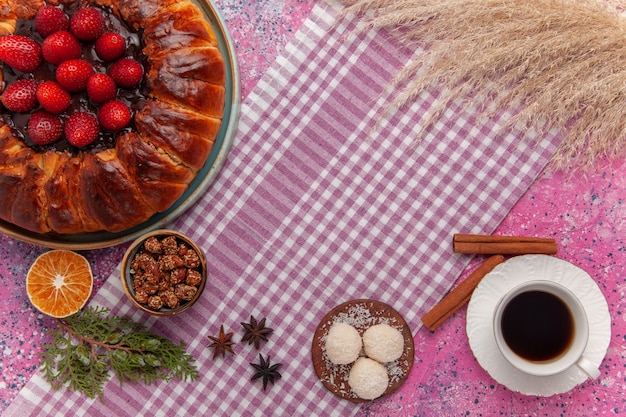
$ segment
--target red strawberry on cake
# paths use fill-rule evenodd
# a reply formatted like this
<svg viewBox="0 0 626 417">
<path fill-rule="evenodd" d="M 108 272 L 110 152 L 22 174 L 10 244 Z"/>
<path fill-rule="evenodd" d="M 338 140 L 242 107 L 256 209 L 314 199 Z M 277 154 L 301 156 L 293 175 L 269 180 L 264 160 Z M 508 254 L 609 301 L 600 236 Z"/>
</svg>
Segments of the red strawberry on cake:
<svg viewBox="0 0 626 417">
<path fill-rule="evenodd" d="M 53 143 L 59 139 L 63 132 L 63 126 L 61 121 L 58 116 L 52 114 L 42 110 L 39 110 L 30 117 L 28 124 L 28 132 L 32 141 L 38 145 L 45 145 Z"/>
<path fill-rule="evenodd" d="M 100 12 L 94 8 L 86 7 L 78 10 L 70 19 L 70 30 L 80 41 L 93 41 L 99 38 L 105 30 L 105 23 L 104 18 Z"/>
<path fill-rule="evenodd" d="M 36 81 L 28 79 L 21 79 L 8 86 L 2 95 L 1 100 L 4 106 L 10 111 L 23 113 L 28 112 L 34 109 L 37 103 L 36 92 L 37 92 L 38 84 Z"/>
<path fill-rule="evenodd" d="M 100 58 L 105 61 L 108 62 L 114 61 L 122 57 L 126 49 L 126 42 L 122 35 L 116 32 L 108 32 L 99 37 L 96 41 L 95 46 L 95 51 Z"/>
<path fill-rule="evenodd" d="M 117 86 L 113 78 L 106 74 L 102 73 L 93 74 L 88 80 L 86 86 L 89 99 L 96 103 L 105 103 L 110 100 L 114 99 L 117 95 Z"/>
<path fill-rule="evenodd" d="M 118 86 L 125 88 L 129 88 L 134 87 L 141 82 L 143 75 L 143 68 L 140 63 L 131 58 L 123 58 L 116 62 L 110 67 L 108 72 Z"/>
<path fill-rule="evenodd" d="M 33 40 L 27 37 L 19 35 L 8 35 L 0 38 L 0 60 L 18 71 L 29 72 L 36 70 L 41 64 L 41 59 L 42 49 L 40 45 Z"/>
<path fill-rule="evenodd" d="M 98 122 L 95 116 L 85 112 L 78 112 L 72 114 L 65 123 L 65 129 L 64 129 L 66 137 L 69 143 L 77 147 L 84 147 L 94 142 L 98 136 L 99 130 Z"/>
<path fill-rule="evenodd" d="M 86 89 L 88 79 L 94 74 L 94 69 L 88 62 L 80 59 L 73 59 L 62 62 L 57 68 L 55 75 L 58 83 L 69 92 L 77 92 Z"/>
<path fill-rule="evenodd" d="M 64 112 L 70 106 L 71 100 L 70 94 L 57 83 L 53 81 L 46 81 L 38 86 L 36 94 L 37 100 L 42 107 L 47 111 L 54 114 L 59 114 Z"/>
<path fill-rule="evenodd" d="M 35 19 L 35 30 L 44 38 L 58 31 L 66 31 L 69 27 L 69 20 L 66 14 L 59 8 L 52 6 L 44 6 L 38 10 Z"/>
<path fill-rule="evenodd" d="M 80 58 L 82 53 L 82 48 L 76 37 L 69 32 L 65 31 L 58 31 L 45 38 L 42 45 L 42 54 L 46 62 L 57 65 L 67 60 Z"/>
<path fill-rule="evenodd" d="M 127 105 L 119 100 L 111 100 L 104 104 L 100 109 L 98 113 L 98 121 L 103 128 L 112 131 L 118 131 L 126 127 L 130 123 L 131 117 L 131 112 Z"/>
</svg>

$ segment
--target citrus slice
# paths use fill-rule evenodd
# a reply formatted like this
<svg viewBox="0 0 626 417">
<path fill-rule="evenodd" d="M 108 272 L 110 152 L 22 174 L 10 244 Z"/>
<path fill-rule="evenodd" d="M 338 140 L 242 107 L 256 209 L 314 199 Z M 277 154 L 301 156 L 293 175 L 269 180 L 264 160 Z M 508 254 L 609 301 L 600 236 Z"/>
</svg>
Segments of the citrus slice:
<svg viewBox="0 0 626 417">
<path fill-rule="evenodd" d="M 41 254 L 29 269 L 26 280 L 26 290 L 31 303 L 40 311 L 53 317 L 60 318 L 69 316 L 77 312 L 85 305 L 91 294 L 93 285 L 93 277 L 90 265 L 86 258 L 74 252 L 66 250 L 54 250 Z"/>
</svg>

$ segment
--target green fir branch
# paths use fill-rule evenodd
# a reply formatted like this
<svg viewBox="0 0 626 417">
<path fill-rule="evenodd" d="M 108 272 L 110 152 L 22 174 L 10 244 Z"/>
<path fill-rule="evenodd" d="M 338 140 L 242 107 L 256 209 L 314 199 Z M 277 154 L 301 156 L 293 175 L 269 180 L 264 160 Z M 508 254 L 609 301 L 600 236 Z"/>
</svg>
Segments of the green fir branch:
<svg viewBox="0 0 626 417">
<path fill-rule="evenodd" d="M 177 345 L 168 339 L 145 331 L 143 326 L 126 317 L 108 316 L 109 309 L 94 307 L 90 307 L 67 318 L 58 320 L 59 328 L 50 330 L 52 341 L 43 348 L 41 367 L 45 379 L 57 390 L 66 385 L 68 389 L 80 392 L 91 398 L 99 397 L 103 401 L 102 391 L 109 378 L 111 370 L 121 382 L 140 382 L 149 384 L 159 380 L 169 381 L 173 377 L 183 380 L 197 381 L 199 374 L 192 356 L 186 353 L 186 345 L 182 342 Z"/>
</svg>

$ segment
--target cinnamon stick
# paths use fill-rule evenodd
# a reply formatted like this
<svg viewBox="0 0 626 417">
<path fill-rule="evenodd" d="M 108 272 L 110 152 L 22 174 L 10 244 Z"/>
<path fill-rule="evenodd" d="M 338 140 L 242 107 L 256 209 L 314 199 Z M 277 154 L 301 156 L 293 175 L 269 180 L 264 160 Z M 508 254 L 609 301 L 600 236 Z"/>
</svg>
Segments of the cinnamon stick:
<svg viewBox="0 0 626 417">
<path fill-rule="evenodd" d="M 468 302 L 474 289 L 486 274 L 493 270 L 496 266 L 504 261 L 503 255 L 495 255 L 490 257 L 484 262 L 473 272 L 447 295 L 434 307 L 422 317 L 422 321 L 426 327 L 433 331 L 463 305 Z"/>
<path fill-rule="evenodd" d="M 493 255 L 491 254 L 512 255 L 537 254 L 544 254 L 551 255 L 556 254 L 558 247 L 556 241 L 550 238 L 525 237 L 509 236 L 496 236 L 465 234 L 454 234 L 453 239 L 453 249 L 454 253 Z"/>
</svg>

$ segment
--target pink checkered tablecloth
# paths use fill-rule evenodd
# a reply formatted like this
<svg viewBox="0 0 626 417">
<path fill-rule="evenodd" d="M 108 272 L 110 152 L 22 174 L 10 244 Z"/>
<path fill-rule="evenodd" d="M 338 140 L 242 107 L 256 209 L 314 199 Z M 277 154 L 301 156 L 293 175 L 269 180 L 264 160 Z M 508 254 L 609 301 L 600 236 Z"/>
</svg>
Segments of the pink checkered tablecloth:
<svg viewBox="0 0 626 417">
<path fill-rule="evenodd" d="M 415 138 L 435 96 L 423 93 L 413 105 L 384 117 L 392 92 L 389 82 L 406 61 L 419 58 L 419 51 L 400 50 L 385 33 L 352 34 L 356 22 L 350 17 L 339 18 L 339 4 L 321 2 L 243 104 L 238 134 L 223 170 L 207 194 L 172 226 L 195 238 L 205 251 L 210 265 L 210 280 L 201 301 L 183 315 L 158 319 L 135 311 L 124 295 L 115 270 L 92 302 L 147 324 L 150 330 L 187 344 L 199 367 L 200 379 L 195 382 L 171 381 L 151 385 L 119 384 L 115 377 L 105 386 L 104 403 L 67 390 L 55 391 L 36 373 L 6 411 L 6 416 L 51 415 L 121 416 L 288 415 L 351 415 L 360 407 L 331 395 L 316 378 L 310 359 L 311 338 L 320 320 L 333 306 L 353 298 L 372 298 L 388 303 L 403 315 L 415 333 L 421 326 L 420 317 L 446 293 L 469 262 L 469 257 L 451 253 L 452 233 L 491 233 L 541 172 L 561 139 L 555 135 L 535 140 L 519 132 L 499 134 L 500 120 L 475 121 L 471 103 L 457 103 L 416 143 Z M 207 336 L 217 336 L 221 324 L 241 338 L 241 324 L 251 316 L 265 318 L 274 332 L 260 350 L 238 343 L 235 355 L 213 360 Z M 249 381 L 259 352 L 282 364 L 282 378 L 264 392 L 260 383 Z"/>
</svg>

